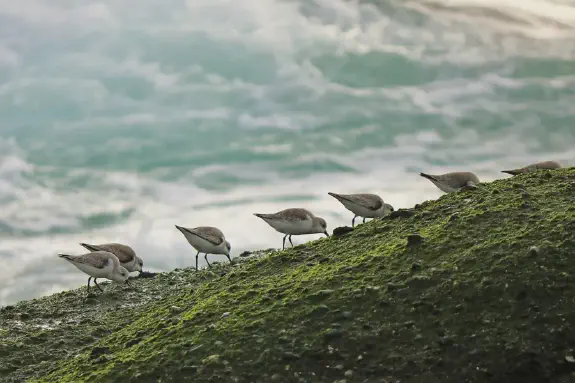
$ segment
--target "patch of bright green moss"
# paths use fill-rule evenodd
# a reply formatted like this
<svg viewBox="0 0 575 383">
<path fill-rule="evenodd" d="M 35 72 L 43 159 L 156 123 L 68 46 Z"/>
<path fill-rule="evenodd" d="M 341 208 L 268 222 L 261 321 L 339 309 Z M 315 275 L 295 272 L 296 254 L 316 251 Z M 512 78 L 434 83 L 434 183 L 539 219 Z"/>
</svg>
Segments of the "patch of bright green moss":
<svg viewBox="0 0 575 383">
<path fill-rule="evenodd" d="M 153 279 L 135 279 L 136 291 L 108 287 L 105 295 L 86 298 L 82 289 L 22 303 L 0 313 L 2 328 L 11 330 L 0 340 L 0 379 L 9 383 L 29 379 L 36 382 L 331 382 L 344 379 L 348 382 L 396 381 L 409 382 L 561 382 L 570 379 L 575 367 L 569 360 L 575 348 L 575 261 L 575 168 L 525 175 L 481 185 L 477 190 L 453 193 L 417 206 L 409 218 L 390 217 L 361 225 L 344 237 L 324 239 L 281 252 L 271 251 L 243 261 L 197 273 L 189 269 L 159 275 Z M 420 244 L 408 245 L 407 237 L 417 234 L 424 238 Z"/>
</svg>

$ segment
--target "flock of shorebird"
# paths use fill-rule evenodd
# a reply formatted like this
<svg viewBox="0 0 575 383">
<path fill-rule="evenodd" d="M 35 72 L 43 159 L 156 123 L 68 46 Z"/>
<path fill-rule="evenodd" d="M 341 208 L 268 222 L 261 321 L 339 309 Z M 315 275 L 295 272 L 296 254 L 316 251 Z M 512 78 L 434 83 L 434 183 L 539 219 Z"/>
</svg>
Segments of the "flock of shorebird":
<svg viewBox="0 0 575 383">
<path fill-rule="evenodd" d="M 91 252 L 81 255 L 58 254 L 89 276 L 88 282 L 88 291 L 90 291 L 90 284 L 92 277 L 99 290 L 103 291 L 97 283 L 96 278 L 105 278 L 116 282 L 129 284 L 129 272 L 142 271 L 143 262 L 130 246 L 117 243 L 109 243 L 97 245 L 81 243 L 79 244 Z M 287 238 L 292 246 L 291 235 L 300 235 L 320 233 L 329 237 L 326 221 L 303 208 L 290 208 L 271 214 L 255 214 L 277 231 L 284 234 L 282 245 L 283 250 Z M 211 267 L 207 258 L 208 254 L 223 254 L 232 262 L 230 255 L 231 246 L 219 228 L 206 226 L 192 228 L 188 228 L 176 225 L 177 229 L 182 233 L 192 247 L 197 251 L 195 267 L 198 271 L 198 256 L 204 252 L 207 265 Z M 380 218 L 390 214 L 395 210 L 392 206 L 384 202 L 382 198 L 374 194 L 343 194 L 329 193 L 354 214 L 352 221 L 352 228 L 357 217 L 365 218 Z M 421 176 L 429 180 L 444 192 L 449 193 L 464 189 L 475 188 L 480 182 L 477 176 L 470 172 L 453 172 L 440 175 L 435 175 L 420 173 Z M 561 168 L 560 164 L 554 161 L 546 161 L 533 164 L 522 168 L 502 171 L 512 175 Z"/>
</svg>

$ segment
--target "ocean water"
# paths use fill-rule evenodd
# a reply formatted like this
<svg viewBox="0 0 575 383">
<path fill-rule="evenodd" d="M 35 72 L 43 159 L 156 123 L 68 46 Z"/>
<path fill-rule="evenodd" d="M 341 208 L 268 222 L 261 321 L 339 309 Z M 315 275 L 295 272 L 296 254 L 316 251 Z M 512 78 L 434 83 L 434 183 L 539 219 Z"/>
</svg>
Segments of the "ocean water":
<svg viewBox="0 0 575 383">
<path fill-rule="evenodd" d="M 83 253 L 77 242 L 98 243 L 116 241 L 132 245 L 144 260 L 146 270 L 158 271 L 193 265 L 194 252 L 174 226 L 215 225 L 225 232 L 235 257 L 244 250 L 281 246 L 281 236 L 251 213 L 272 212 L 289 207 L 306 207 L 327 220 L 329 230 L 350 223 L 352 215 L 326 192 L 374 192 L 399 209 L 443 194 L 417 172 L 474 171 L 485 182 L 506 176 L 498 171 L 540 160 L 554 159 L 575 166 L 575 6 L 572 0 L 382 0 L 378 1 L 324 0 L 98 0 L 0 0 L 0 305 L 84 285 L 88 277 L 56 256 L 56 252 Z M 294 238 L 295 244 L 321 237 L 312 235 Z M 225 261 L 224 256 L 211 256 L 214 261 Z"/>
</svg>

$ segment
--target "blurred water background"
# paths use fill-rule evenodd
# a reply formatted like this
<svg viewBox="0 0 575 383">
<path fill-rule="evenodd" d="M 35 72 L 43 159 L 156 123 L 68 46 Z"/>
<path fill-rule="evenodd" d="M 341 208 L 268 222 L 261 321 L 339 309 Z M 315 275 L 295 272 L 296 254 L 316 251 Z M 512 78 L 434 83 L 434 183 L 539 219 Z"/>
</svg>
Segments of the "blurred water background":
<svg viewBox="0 0 575 383">
<path fill-rule="evenodd" d="M 575 165 L 575 7 L 572 0 L 371 0 L 137 0 L 0 0 L 0 305 L 84 285 L 88 277 L 56 256 L 57 252 L 83 253 L 77 242 L 98 243 L 116 241 L 132 245 L 145 261 L 145 270 L 158 271 L 193 265 L 194 252 L 174 226 L 215 225 L 225 232 L 235 257 L 244 250 L 281 246 L 281 235 L 253 216 L 253 212 L 272 212 L 289 207 L 306 207 L 327 220 L 329 230 L 351 222 L 352 215 L 326 192 L 374 192 L 399 209 L 443 194 L 416 173 L 472 170 L 484 181 L 505 177 L 499 170 L 549 158 Z M 319 236 L 293 237 L 296 244 Z"/>
</svg>

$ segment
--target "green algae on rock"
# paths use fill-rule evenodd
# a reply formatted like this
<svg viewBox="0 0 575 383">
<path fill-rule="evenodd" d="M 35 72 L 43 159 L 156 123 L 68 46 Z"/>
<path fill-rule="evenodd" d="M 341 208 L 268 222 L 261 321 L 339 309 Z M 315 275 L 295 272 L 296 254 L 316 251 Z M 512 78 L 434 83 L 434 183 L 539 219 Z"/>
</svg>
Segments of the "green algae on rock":
<svg viewBox="0 0 575 383">
<path fill-rule="evenodd" d="M 155 278 L 135 279 L 135 290 L 106 286 L 106 293 L 87 297 L 84 288 L 5 307 L 0 313 L 0 382 L 71 382 L 317 382 L 567 382 L 574 378 L 575 318 L 575 168 L 522 175 L 481 185 L 478 189 L 448 194 L 415 207 L 410 215 L 396 215 L 367 223 L 338 238 L 321 239 L 286 251 L 270 251 L 197 273 L 187 269 L 158 274 Z"/>
</svg>

